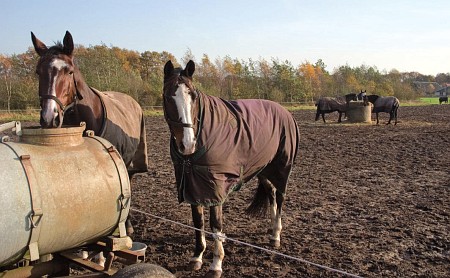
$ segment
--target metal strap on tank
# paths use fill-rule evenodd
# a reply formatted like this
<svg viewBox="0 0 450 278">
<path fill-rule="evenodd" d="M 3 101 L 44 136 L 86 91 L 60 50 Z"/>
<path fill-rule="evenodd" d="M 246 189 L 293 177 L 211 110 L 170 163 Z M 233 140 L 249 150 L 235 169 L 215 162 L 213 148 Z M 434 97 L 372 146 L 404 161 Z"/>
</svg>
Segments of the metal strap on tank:
<svg viewBox="0 0 450 278">
<path fill-rule="evenodd" d="M 128 172 L 122 174 L 118 165 L 124 163 L 119 153 L 116 148 L 112 145 L 108 147 L 102 141 L 97 139 L 89 130 L 87 133 L 88 137 L 94 139 L 100 143 L 107 150 L 115 165 L 119 176 L 121 191 L 121 195 L 119 200 L 121 209 L 119 215 L 119 219 L 121 219 L 123 210 L 128 206 L 129 208 L 130 206 L 131 191 L 130 188 L 125 186 L 128 183 L 124 179 L 128 176 Z M 125 223 L 126 219 L 118 223 L 119 231 L 119 237 L 123 237 L 127 236 L 125 227 Z"/>
<path fill-rule="evenodd" d="M 41 207 L 40 201 L 41 201 L 39 193 L 37 189 L 37 181 L 33 167 L 31 161 L 30 155 L 26 154 L 24 155 L 20 155 L 20 160 L 24 168 L 28 182 L 30 192 L 31 200 L 32 210 L 28 216 L 28 218 L 30 225 L 31 234 L 28 247 L 29 247 L 30 258 L 31 262 L 39 259 L 38 241 L 39 238 L 41 225 L 39 225 L 43 215 L 43 211 Z"/>
</svg>

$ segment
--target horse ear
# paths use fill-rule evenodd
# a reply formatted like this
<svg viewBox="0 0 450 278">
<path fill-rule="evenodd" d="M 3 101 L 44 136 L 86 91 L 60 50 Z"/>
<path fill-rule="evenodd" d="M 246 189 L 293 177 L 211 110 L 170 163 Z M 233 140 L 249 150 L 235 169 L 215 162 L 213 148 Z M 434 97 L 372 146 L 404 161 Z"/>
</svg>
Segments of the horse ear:
<svg viewBox="0 0 450 278">
<path fill-rule="evenodd" d="M 33 33 L 32 31 L 31 33 L 31 37 L 34 48 L 38 55 L 41 56 L 45 54 L 45 53 L 48 49 L 46 45 L 37 38 L 36 37 Z"/>
<path fill-rule="evenodd" d="M 168 62 L 167 61 L 164 67 L 164 78 L 168 77 L 172 75 L 174 70 L 174 67 L 170 59 Z"/>
<path fill-rule="evenodd" d="M 74 45 L 72 36 L 69 31 L 66 31 L 63 41 L 64 49 L 64 53 L 70 56 L 72 53 L 74 49 Z"/>
<path fill-rule="evenodd" d="M 195 64 L 191 59 L 187 64 L 185 68 L 185 72 L 187 77 L 192 78 L 193 75 L 195 70 Z"/>
</svg>

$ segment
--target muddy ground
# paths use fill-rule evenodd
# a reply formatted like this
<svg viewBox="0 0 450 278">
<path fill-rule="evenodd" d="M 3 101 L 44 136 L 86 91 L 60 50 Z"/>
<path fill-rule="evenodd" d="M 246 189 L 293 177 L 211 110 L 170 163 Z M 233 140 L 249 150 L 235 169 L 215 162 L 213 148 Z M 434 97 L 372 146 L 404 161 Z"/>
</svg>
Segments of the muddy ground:
<svg viewBox="0 0 450 278">
<path fill-rule="evenodd" d="M 345 277 L 342 272 L 365 277 L 450 277 L 450 105 L 434 105 L 417 107 L 399 107 L 399 124 L 386 126 L 387 114 L 380 114 L 381 125 L 337 123 L 337 113 L 326 115 L 328 123 L 314 122 L 315 111 L 305 110 L 293 112 L 300 129 L 300 146 L 299 157 L 291 175 L 284 208 L 282 237 L 278 255 L 228 240 L 224 244 L 226 255 L 223 267 L 225 277 Z M 201 277 L 206 273 L 212 258 L 212 238 L 208 237 L 203 270 L 196 272 L 185 270 L 194 248 L 194 230 L 155 217 L 160 217 L 192 226 L 189 204 L 178 204 L 173 169 L 169 154 L 169 130 L 162 117 L 146 117 L 150 165 L 150 172 L 133 177 L 132 218 L 136 228 L 133 240 L 147 243 L 146 261 L 160 265 L 171 271 L 177 277 Z M 224 208 L 224 232 L 230 238 L 264 248 L 271 249 L 267 232 L 269 219 L 251 219 L 243 212 L 251 200 L 256 184 L 253 180 L 238 192 L 232 193 Z"/>
<path fill-rule="evenodd" d="M 387 114 L 380 114 L 381 125 L 337 124 L 337 113 L 326 115 L 328 123 L 314 122 L 314 110 L 293 111 L 300 130 L 300 154 L 292 173 L 284 208 L 282 245 L 277 251 L 287 256 L 272 254 L 228 240 L 225 244 L 224 277 L 339 277 L 344 275 L 302 262 L 303 260 L 363 277 L 450 277 L 450 104 L 416 107 L 399 107 L 399 124 L 386 126 Z M 148 117 L 146 120 L 149 146 L 150 170 L 148 174 L 138 175 L 133 178 L 133 208 L 192 226 L 189 205 L 177 203 L 175 180 L 169 153 L 169 134 L 167 126 L 162 117 Z M 134 212 L 133 217 L 136 230 L 134 240 L 147 243 L 146 261 L 158 264 L 168 269 L 178 277 L 202 277 L 211 263 L 212 239 L 208 237 L 208 246 L 203 270 L 193 273 L 184 269 L 194 249 L 194 231 L 184 227 L 146 215 Z M 233 193 L 224 207 L 224 231 L 228 237 L 264 248 L 270 248 L 267 230 L 269 223 L 268 219 L 251 219 L 245 215 L 244 209 L 251 199 L 256 183 L 251 181 L 239 192 Z"/>
</svg>

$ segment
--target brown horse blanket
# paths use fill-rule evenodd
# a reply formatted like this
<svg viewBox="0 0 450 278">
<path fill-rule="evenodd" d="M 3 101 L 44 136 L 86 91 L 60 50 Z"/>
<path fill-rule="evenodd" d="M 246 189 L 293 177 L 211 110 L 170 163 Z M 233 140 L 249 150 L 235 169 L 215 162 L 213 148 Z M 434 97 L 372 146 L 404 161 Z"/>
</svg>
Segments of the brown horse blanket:
<svg viewBox="0 0 450 278">
<path fill-rule="evenodd" d="M 246 182 L 259 173 L 269 176 L 272 169 L 283 169 L 283 177 L 277 177 L 281 184 L 281 191 L 284 195 L 285 185 L 298 148 L 298 131 L 296 123 L 290 112 L 275 102 L 264 100 L 247 100 L 227 101 L 220 98 L 199 93 L 200 100 L 199 127 L 197 135 L 197 150 L 194 154 L 187 156 L 182 156 L 178 151 L 173 137 L 171 141 L 171 156 L 174 164 L 178 193 L 178 199 L 180 203 L 185 201 L 191 204 L 207 206 L 221 205 L 225 201 L 229 193 L 237 190 Z"/>
<path fill-rule="evenodd" d="M 116 147 L 127 167 L 129 175 L 131 174 L 148 171 L 148 163 L 145 124 L 141 107 L 133 98 L 125 94 L 116 92 L 101 92 L 93 88 L 91 88 L 100 98 L 103 106 L 104 114 L 104 119 L 100 134 L 97 135 L 107 140 Z"/>
<path fill-rule="evenodd" d="M 347 110 L 347 104 L 345 98 L 341 97 L 334 98 L 330 97 L 321 97 L 316 103 L 316 105 L 320 111 L 334 111 L 338 110 L 343 112 Z"/>
</svg>

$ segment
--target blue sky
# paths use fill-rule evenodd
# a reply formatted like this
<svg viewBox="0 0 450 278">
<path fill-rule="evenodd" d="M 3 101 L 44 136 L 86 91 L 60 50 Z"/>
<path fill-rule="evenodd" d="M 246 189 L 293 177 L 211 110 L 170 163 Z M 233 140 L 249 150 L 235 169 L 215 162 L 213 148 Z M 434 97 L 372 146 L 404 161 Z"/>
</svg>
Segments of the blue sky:
<svg viewBox="0 0 450 278">
<path fill-rule="evenodd" d="M 375 66 L 381 71 L 386 70 L 413 71 L 433 75 L 450 72 L 450 6 L 447 0 L 438 1 L 370 0 L 348 1 L 318 0 L 314 1 L 292 0 L 264 0 L 192 1 L 109 0 L 46 1 L 0 0 L 0 54 L 16 54 L 25 52 L 31 45 L 30 31 L 48 45 L 61 41 L 66 30 L 70 31 L 76 44 L 81 44 L 85 46 L 103 44 L 138 51 L 169 51 L 180 61 L 189 48 L 198 62 L 205 53 L 212 60 L 228 56 L 242 60 L 274 59 L 289 60 L 295 66 L 307 61 L 313 63 L 322 58 L 329 71 L 346 64 L 353 67 L 364 65 Z"/>
</svg>

